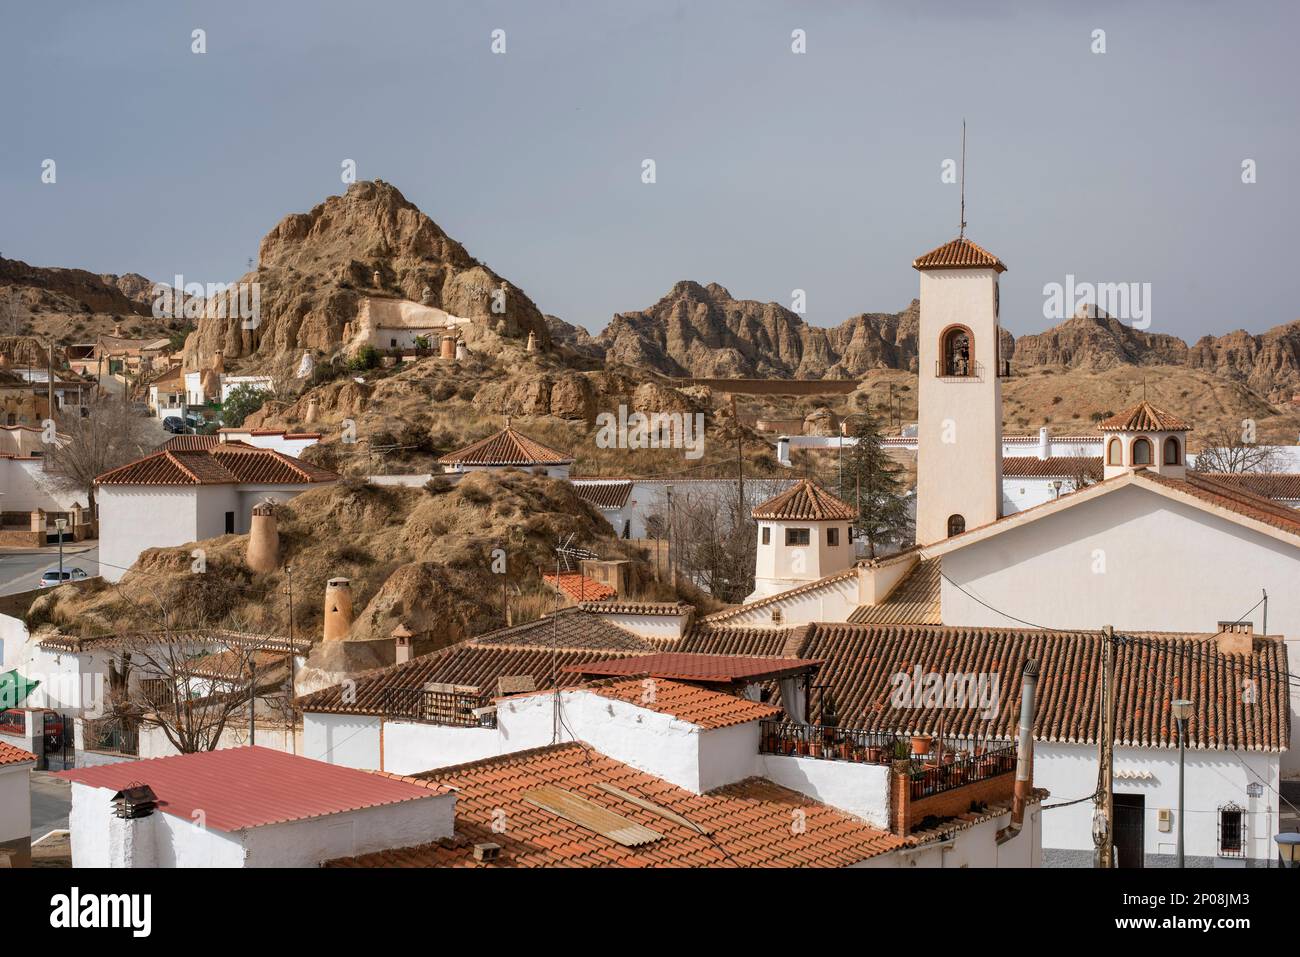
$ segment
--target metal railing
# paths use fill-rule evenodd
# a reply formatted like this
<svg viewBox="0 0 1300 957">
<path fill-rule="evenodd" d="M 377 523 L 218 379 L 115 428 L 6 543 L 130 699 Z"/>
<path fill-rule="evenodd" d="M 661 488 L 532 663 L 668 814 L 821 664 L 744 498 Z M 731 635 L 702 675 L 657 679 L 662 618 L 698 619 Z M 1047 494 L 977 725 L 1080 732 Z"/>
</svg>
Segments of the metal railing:
<svg viewBox="0 0 1300 957">
<path fill-rule="evenodd" d="M 936 378 L 948 380 L 961 380 L 982 381 L 984 377 L 984 366 L 978 362 L 971 363 L 961 362 L 945 362 L 941 360 L 936 360 L 935 373 Z"/>
<path fill-rule="evenodd" d="M 775 719 L 760 721 L 760 751 L 764 753 L 863 763 L 889 763 L 907 756 L 907 741 L 891 733 L 803 724 Z"/>
<path fill-rule="evenodd" d="M 1016 749 L 1013 743 L 985 749 L 977 747 L 975 753 L 950 750 L 945 751 L 943 759 L 935 762 L 926 759 L 935 755 L 913 756 L 913 769 L 910 776 L 910 794 L 913 799 L 923 798 L 1014 771 L 1016 764 Z"/>
<path fill-rule="evenodd" d="M 380 704 L 387 717 L 454 727 L 496 727 L 495 710 L 477 715 L 474 711 L 491 707 L 492 697 L 484 693 L 432 691 L 421 688 L 396 688 L 384 690 Z"/>
</svg>

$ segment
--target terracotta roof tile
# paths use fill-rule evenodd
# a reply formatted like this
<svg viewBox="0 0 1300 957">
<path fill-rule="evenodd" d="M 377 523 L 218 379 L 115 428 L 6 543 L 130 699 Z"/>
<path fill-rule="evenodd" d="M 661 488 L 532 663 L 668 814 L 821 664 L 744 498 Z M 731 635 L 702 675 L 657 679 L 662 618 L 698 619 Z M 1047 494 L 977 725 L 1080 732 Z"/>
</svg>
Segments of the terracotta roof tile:
<svg viewBox="0 0 1300 957">
<path fill-rule="evenodd" d="M 0 742 L 0 766 L 16 764 L 28 761 L 36 761 L 35 755 L 21 748 L 6 742 Z"/>
<path fill-rule="evenodd" d="M 100 485 L 181 485 L 185 486 L 223 484 L 306 484 L 334 482 L 340 477 L 336 473 L 269 449 L 260 449 L 238 442 L 225 442 L 203 449 L 161 450 L 143 458 L 100 475 L 94 481 Z"/>
<path fill-rule="evenodd" d="M 962 237 L 944 244 L 922 255 L 913 261 L 913 268 L 920 270 L 955 268 L 992 268 L 999 272 L 1005 271 L 1006 267 L 1000 259 L 968 239 Z"/>
<path fill-rule="evenodd" d="M 604 600 L 606 601 L 584 602 L 580 606 L 583 610 L 596 614 L 608 614 L 652 616 L 681 616 L 693 613 L 695 607 L 684 602 L 649 602 Z"/>
<path fill-rule="evenodd" d="M 908 623 L 921 624 L 941 624 L 941 558 L 919 560 L 908 574 L 882 602 L 876 605 L 861 605 L 850 613 L 848 620 L 854 622 L 884 624 Z"/>
<path fill-rule="evenodd" d="M 1192 427 L 1173 414 L 1153 406 L 1145 400 L 1101 422 L 1097 427 L 1102 431 L 1188 431 Z"/>
<path fill-rule="evenodd" d="M 665 679 L 654 678 L 596 682 L 583 689 L 605 697 L 615 698 L 657 712 L 670 715 L 680 720 L 705 729 L 715 729 L 778 716 L 782 713 L 780 708 L 726 693 Z M 653 680 L 652 694 L 646 683 Z"/>
<path fill-rule="evenodd" d="M 1059 478 L 1068 479 L 1083 475 L 1100 482 L 1104 473 L 1101 456 L 1059 456 L 1040 459 L 1035 456 L 1007 456 L 1002 459 L 1003 478 L 1023 477 L 1028 478 Z"/>
<path fill-rule="evenodd" d="M 801 647 L 807 630 L 806 625 L 789 628 L 745 627 L 731 627 L 711 625 L 699 625 L 682 642 L 680 648 L 683 652 L 767 657 L 782 656 L 797 656 L 797 649 Z"/>
<path fill-rule="evenodd" d="M 1205 478 L 1224 485 L 1238 487 L 1250 493 L 1272 499 L 1300 500 L 1300 473 L 1198 473 Z"/>
<path fill-rule="evenodd" d="M 763 657 L 671 652 L 661 652 L 650 655 L 590 662 L 568 666 L 566 670 L 583 674 L 601 676 L 639 675 L 703 683 L 722 684 L 763 680 L 779 675 L 790 675 L 817 668 L 821 660 L 767 656 Z"/>
<path fill-rule="evenodd" d="M 1148 470 L 1142 470 L 1136 474 L 1143 479 L 1147 479 L 1190 494 L 1199 499 L 1291 533 L 1300 534 L 1300 511 L 1274 501 L 1252 491 L 1246 483 L 1228 481 L 1211 474 L 1188 471 L 1184 480 L 1159 475 Z"/>
<path fill-rule="evenodd" d="M 1006 739 L 1015 737 L 1020 671 L 1026 659 L 1036 658 L 1040 665 L 1034 736 L 1041 741 L 1095 743 L 1099 711 L 1097 690 L 1104 638 L 1098 633 L 1040 631 L 1033 629 L 853 624 L 813 624 L 800 654 L 825 660 L 816 678 L 834 702 L 841 726 L 883 730 Z M 1171 701 L 1191 691 L 1198 708 L 1188 727 L 1192 747 L 1216 749 L 1285 750 L 1289 741 L 1289 681 L 1285 648 L 1280 640 L 1257 638 L 1250 657 L 1219 654 L 1213 635 L 1130 633 L 1132 639 L 1119 645 L 1116 656 L 1118 714 L 1116 736 L 1126 746 L 1176 747 L 1176 737 L 1169 709 Z M 997 676 L 998 700 L 994 718 L 981 718 L 981 708 L 893 707 L 894 676 L 920 667 L 923 673 Z M 1254 680 L 1254 704 L 1242 697 L 1248 678 Z M 813 696 L 814 723 L 820 719 L 821 696 Z"/>
<path fill-rule="evenodd" d="M 592 601 L 599 601 L 616 596 L 617 590 L 582 573 L 573 572 L 571 573 L 561 573 L 558 577 L 553 574 L 543 574 L 542 579 L 550 587 L 557 588 L 573 601 L 581 603 Z"/>
<path fill-rule="evenodd" d="M 447 454 L 438 459 L 439 463 L 449 465 L 506 466 L 558 465 L 573 463 L 573 457 L 544 445 L 508 427 L 499 432 L 459 450 Z"/>
<path fill-rule="evenodd" d="M 218 445 L 221 440 L 219 435 L 213 434 L 178 434 L 170 437 L 158 447 L 157 451 L 189 451 L 210 449 Z"/>
<path fill-rule="evenodd" d="M 838 520 L 852 521 L 857 515 L 851 506 L 809 479 L 803 479 L 789 489 L 754 508 L 751 515 L 755 518 L 821 521 Z"/>
<path fill-rule="evenodd" d="M 761 778 L 751 778 L 700 796 L 572 742 L 508 755 L 420 775 L 457 789 L 456 838 L 442 842 L 329 862 L 330 867 L 607 867 L 848 866 L 906 845 L 909 841 L 863 823 L 842 812 Z M 662 836 L 658 839 L 632 848 L 527 802 L 523 795 L 545 786 L 560 788 Z M 475 843 L 498 843 L 501 856 L 489 863 L 474 859 Z M 804 812 L 804 828 L 796 829 L 789 825 L 796 808 Z M 644 806 L 648 801 L 669 814 Z M 492 826 L 504 819 L 505 830 Z"/>
<path fill-rule="evenodd" d="M 57 772 L 55 776 L 83 784 L 117 791 L 133 784 L 146 783 L 159 799 L 159 809 L 189 822 L 195 810 L 202 810 L 206 827 L 226 832 L 427 798 L 432 795 L 430 789 L 362 771 L 325 763 L 263 747 L 237 747 Z"/>
<path fill-rule="evenodd" d="M 613 510 L 623 508 L 628 502 L 633 485 L 631 481 L 618 480 L 614 481 L 600 480 L 573 480 L 571 484 L 578 497 L 600 509 Z"/>
<path fill-rule="evenodd" d="M 432 682 L 478 687 L 486 694 L 495 691 L 498 678 L 506 676 L 532 676 L 538 689 L 554 687 L 550 677 L 554 673 L 563 684 L 573 678 L 563 667 L 590 661 L 607 661 L 613 655 L 642 655 L 659 649 L 663 644 L 643 638 L 574 607 L 532 622 L 490 633 L 405 662 L 367 673 L 355 679 L 354 697 L 345 702 L 343 684 L 308 694 L 298 702 L 307 711 L 382 715 L 387 713 L 392 693 L 421 688 Z"/>
</svg>

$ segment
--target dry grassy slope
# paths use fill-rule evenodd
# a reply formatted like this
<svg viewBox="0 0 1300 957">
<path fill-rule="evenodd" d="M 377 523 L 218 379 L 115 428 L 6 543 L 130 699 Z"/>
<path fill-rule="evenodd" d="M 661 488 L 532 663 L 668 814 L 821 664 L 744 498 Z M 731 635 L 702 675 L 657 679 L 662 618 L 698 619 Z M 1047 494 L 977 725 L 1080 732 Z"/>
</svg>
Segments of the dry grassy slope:
<svg viewBox="0 0 1300 957">
<path fill-rule="evenodd" d="M 279 510 L 282 568 L 270 575 L 253 575 L 244 564 L 247 536 L 223 536 L 193 545 L 149 550 L 116 586 L 103 583 L 76 590 L 61 588 L 39 598 L 32 609 L 34 623 L 50 622 L 75 633 L 92 634 L 115 630 L 158 627 L 162 611 L 205 616 L 210 622 L 232 617 L 250 628 L 284 633 L 288 628 L 288 578 L 283 565 L 293 566 L 294 634 L 319 636 L 325 581 L 340 574 L 353 580 L 355 620 L 351 638 L 386 638 L 400 619 L 416 631 L 431 630 L 427 651 L 501 625 L 501 577 L 491 573 L 491 550 L 500 546 L 507 550 L 510 583 L 527 593 L 539 590 L 539 568 L 549 569 L 556 540 L 567 535 L 607 558 L 639 558 L 566 483 L 513 471 L 469 475 L 447 492 L 345 483 L 308 491 Z M 206 551 L 207 573 L 191 574 L 191 551 L 198 546 Z"/>
</svg>

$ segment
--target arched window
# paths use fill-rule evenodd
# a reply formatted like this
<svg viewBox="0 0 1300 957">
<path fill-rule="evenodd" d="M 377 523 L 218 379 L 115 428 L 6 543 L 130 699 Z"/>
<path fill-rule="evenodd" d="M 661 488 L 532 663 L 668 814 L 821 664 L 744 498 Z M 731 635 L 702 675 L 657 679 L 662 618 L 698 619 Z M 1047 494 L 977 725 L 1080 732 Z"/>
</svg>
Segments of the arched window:
<svg viewBox="0 0 1300 957">
<path fill-rule="evenodd" d="M 1108 444 L 1107 453 L 1107 465 L 1122 465 L 1122 444 L 1120 438 L 1112 438 Z"/>
<path fill-rule="evenodd" d="M 1164 443 L 1163 465 L 1177 465 L 1181 464 L 1181 460 L 1180 443 L 1175 437 L 1167 437 Z"/>
<path fill-rule="evenodd" d="M 948 537 L 952 537 L 961 534 L 965 531 L 965 520 L 963 516 L 959 514 L 950 515 L 947 521 L 947 531 Z"/>
<path fill-rule="evenodd" d="M 1131 461 L 1134 466 L 1142 466 L 1153 464 L 1152 449 L 1150 441 L 1142 436 L 1133 441 L 1132 450 L 1132 457 Z"/>
<path fill-rule="evenodd" d="M 952 326 L 943 333 L 940 344 L 940 375 L 946 377 L 964 377 L 973 375 L 974 366 L 973 359 L 973 343 L 970 330 L 963 326 Z"/>
</svg>

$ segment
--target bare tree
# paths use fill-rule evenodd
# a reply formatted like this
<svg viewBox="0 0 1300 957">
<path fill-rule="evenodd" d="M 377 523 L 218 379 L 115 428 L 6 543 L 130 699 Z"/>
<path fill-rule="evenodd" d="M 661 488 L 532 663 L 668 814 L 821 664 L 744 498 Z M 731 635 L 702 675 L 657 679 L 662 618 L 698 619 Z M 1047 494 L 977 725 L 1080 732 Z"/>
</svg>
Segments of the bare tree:
<svg viewBox="0 0 1300 957">
<path fill-rule="evenodd" d="M 85 416 L 78 409 L 59 415 L 55 422 L 57 438 L 46 446 L 46 458 L 49 469 L 60 476 L 67 485 L 86 491 L 89 508 L 94 512 L 94 480 L 98 475 L 143 456 L 151 449 L 146 420 L 132 413 L 125 404 L 101 398 L 88 407 Z"/>
<path fill-rule="evenodd" d="M 1215 473 L 1265 473 L 1279 471 L 1278 454 L 1273 447 L 1259 444 L 1253 440 L 1253 428 L 1249 433 L 1244 429 L 1239 431 L 1227 426 L 1223 426 L 1210 431 L 1206 436 L 1203 448 L 1196 455 L 1194 467 L 1196 471 Z M 1252 441 L 1247 441 L 1247 435 L 1251 437 Z"/>
</svg>

